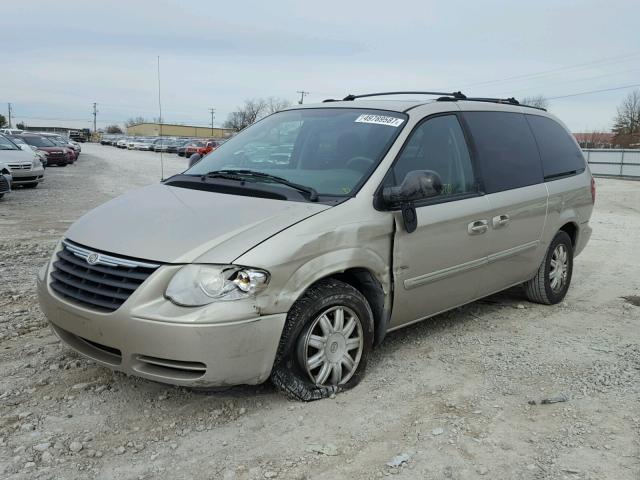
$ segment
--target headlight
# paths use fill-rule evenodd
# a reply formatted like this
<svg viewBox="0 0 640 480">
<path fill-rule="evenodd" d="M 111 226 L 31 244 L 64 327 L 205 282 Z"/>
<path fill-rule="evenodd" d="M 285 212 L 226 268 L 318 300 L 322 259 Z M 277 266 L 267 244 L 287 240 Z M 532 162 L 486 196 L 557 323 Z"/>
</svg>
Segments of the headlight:
<svg viewBox="0 0 640 480">
<path fill-rule="evenodd" d="M 32 169 L 35 169 L 39 167 L 40 165 L 40 160 L 38 156 L 36 155 L 34 155 L 34 157 L 32 161 Z"/>
<path fill-rule="evenodd" d="M 269 279 L 269 273 L 262 270 L 232 266 L 199 265 L 192 264 L 182 267 L 172 278 L 166 290 L 165 295 L 170 301 L 181 306 L 202 306 L 218 301 L 226 301 L 246 298 L 255 294 L 267 286 Z"/>
</svg>

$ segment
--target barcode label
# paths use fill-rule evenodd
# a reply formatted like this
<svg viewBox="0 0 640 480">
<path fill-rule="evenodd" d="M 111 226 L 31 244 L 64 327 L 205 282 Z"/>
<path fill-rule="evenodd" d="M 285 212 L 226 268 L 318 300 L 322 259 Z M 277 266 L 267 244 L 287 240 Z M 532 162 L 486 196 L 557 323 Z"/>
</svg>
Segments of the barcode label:
<svg viewBox="0 0 640 480">
<path fill-rule="evenodd" d="M 354 121 L 357 123 L 364 123 L 385 125 L 395 127 L 399 127 L 404 121 L 404 119 L 389 116 L 368 114 L 362 114 Z"/>
</svg>

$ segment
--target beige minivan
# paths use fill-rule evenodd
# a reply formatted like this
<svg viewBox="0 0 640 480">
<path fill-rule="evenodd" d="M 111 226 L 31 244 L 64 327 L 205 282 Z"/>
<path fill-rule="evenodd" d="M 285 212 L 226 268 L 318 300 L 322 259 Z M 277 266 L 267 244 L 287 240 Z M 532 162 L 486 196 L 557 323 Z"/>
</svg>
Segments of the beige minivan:
<svg viewBox="0 0 640 480">
<path fill-rule="evenodd" d="M 583 250 L 591 234 L 589 222 L 595 199 L 595 184 L 576 141 L 562 123 L 543 110 L 521 105 L 514 99 L 468 98 L 457 92 L 422 101 L 389 100 L 389 94 L 351 95 L 342 100 L 294 107 L 271 115 L 246 129 L 181 174 L 114 199 L 83 216 L 71 227 L 38 277 L 40 303 L 57 335 L 75 350 L 110 368 L 161 382 L 190 386 L 216 386 L 260 383 L 270 379 L 281 390 L 301 400 L 313 400 L 355 386 L 362 378 L 370 351 L 385 338 L 386 333 L 513 286 L 522 284 L 530 301 L 552 305 L 563 300 L 571 281 L 574 257 Z"/>
</svg>

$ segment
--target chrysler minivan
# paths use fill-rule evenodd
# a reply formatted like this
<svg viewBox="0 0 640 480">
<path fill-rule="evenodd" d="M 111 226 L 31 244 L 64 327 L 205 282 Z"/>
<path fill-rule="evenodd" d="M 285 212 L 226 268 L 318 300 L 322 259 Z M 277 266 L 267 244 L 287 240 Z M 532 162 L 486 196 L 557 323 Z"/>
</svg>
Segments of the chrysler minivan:
<svg viewBox="0 0 640 480">
<path fill-rule="evenodd" d="M 530 301 L 550 305 L 562 301 L 571 283 L 574 257 L 583 250 L 591 234 L 589 222 L 595 199 L 595 184 L 576 141 L 560 121 L 543 110 L 519 105 L 515 99 L 474 99 L 457 92 L 418 102 L 349 95 L 343 100 L 293 107 L 269 116 L 247 128 L 182 173 L 114 199 L 83 216 L 71 226 L 38 277 L 39 301 L 55 333 L 70 347 L 110 368 L 161 382 L 189 386 L 217 386 L 260 383 L 270 379 L 281 390 L 298 399 L 313 400 L 354 386 L 361 380 L 372 348 L 389 332 L 510 287 L 522 285 Z"/>
</svg>

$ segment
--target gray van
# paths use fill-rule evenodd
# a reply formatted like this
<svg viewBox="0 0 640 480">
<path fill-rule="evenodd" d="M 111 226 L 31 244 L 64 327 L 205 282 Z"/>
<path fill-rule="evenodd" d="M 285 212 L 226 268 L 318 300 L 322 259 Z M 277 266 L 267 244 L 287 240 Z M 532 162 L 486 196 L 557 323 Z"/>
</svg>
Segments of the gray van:
<svg viewBox="0 0 640 480">
<path fill-rule="evenodd" d="M 374 94 L 291 108 L 271 115 L 246 129 L 181 174 L 116 198 L 88 213 L 71 226 L 38 278 L 39 301 L 57 335 L 72 348 L 108 367 L 145 378 L 184 386 L 214 386 L 261 383 L 269 379 L 281 390 L 296 398 L 311 401 L 354 386 L 361 380 L 372 348 L 384 340 L 386 333 L 513 286 L 522 284 L 530 301 L 546 304 L 562 302 L 571 282 L 574 257 L 583 250 L 591 234 L 589 222 L 595 199 L 595 184 L 576 141 L 563 124 L 544 110 L 519 105 L 515 99 L 468 98 L 458 92 L 423 101 L 365 100 Z"/>
</svg>

